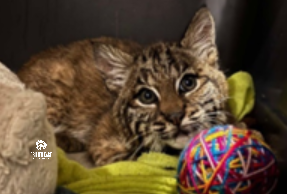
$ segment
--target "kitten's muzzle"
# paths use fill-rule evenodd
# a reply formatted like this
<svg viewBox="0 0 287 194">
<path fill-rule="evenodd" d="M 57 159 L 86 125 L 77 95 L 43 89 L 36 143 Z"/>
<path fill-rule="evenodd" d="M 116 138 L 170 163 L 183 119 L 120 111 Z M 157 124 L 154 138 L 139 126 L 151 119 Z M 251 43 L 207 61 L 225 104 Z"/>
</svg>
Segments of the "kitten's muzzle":
<svg viewBox="0 0 287 194">
<path fill-rule="evenodd" d="M 197 127 L 191 124 L 186 124 L 188 125 L 184 125 L 179 128 L 179 130 L 180 132 L 188 135 L 189 134 L 197 131 L 199 129 Z"/>
<path fill-rule="evenodd" d="M 192 138 L 193 138 L 198 131 L 198 127 L 197 129 L 195 126 L 188 124 L 190 125 L 186 125 L 178 127 L 176 132 L 174 133 L 172 137 L 166 140 L 165 141 L 166 144 L 175 149 L 179 149 L 179 150 L 183 149 L 190 140 Z"/>
</svg>

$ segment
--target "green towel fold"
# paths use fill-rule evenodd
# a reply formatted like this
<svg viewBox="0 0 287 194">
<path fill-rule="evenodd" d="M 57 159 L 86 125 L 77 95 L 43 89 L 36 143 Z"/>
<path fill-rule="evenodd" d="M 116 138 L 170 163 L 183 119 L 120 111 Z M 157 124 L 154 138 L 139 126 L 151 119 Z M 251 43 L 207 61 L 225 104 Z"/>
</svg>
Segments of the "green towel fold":
<svg viewBox="0 0 287 194">
<path fill-rule="evenodd" d="M 142 194 L 173 194 L 177 193 L 176 186 L 176 171 L 178 158 L 159 153 L 152 153 L 144 154 L 136 161 L 131 161 L 119 162 L 98 168 L 91 169 L 87 169 L 75 162 L 66 158 L 65 153 L 58 147 L 59 168 L 58 175 L 58 185 L 63 186 L 79 194 L 119 194 L 123 193 Z M 254 105 L 254 88 L 251 76 L 245 72 L 237 72 L 228 79 L 230 100 L 229 98 L 229 103 L 232 112 L 237 119 L 240 120 L 251 111 Z"/>
<path fill-rule="evenodd" d="M 253 109 L 255 101 L 255 93 L 254 86 L 252 78 L 248 73 L 241 71 L 234 74 L 230 77 L 228 79 L 229 91 L 229 95 L 230 99 L 228 101 L 232 113 L 239 122 L 240 120 Z"/>
<path fill-rule="evenodd" d="M 175 178 L 176 174 L 177 158 L 167 155 L 159 153 L 152 153 L 144 154 L 136 161 L 131 161 L 119 162 L 101 167 L 88 170 L 83 167 L 79 164 L 66 158 L 65 153 L 60 149 L 58 149 L 59 166 L 58 185 L 64 186 L 69 189 L 77 193 L 83 194 L 110 193 L 135 193 L 158 194 L 176 193 L 176 182 Z"/>
</svg>

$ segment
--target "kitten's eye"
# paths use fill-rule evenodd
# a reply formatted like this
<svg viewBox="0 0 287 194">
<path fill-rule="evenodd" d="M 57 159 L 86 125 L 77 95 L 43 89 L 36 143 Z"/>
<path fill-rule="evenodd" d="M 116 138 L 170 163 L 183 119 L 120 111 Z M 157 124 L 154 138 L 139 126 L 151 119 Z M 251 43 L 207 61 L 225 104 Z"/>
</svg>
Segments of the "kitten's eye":
<svg viewBox="0 0 287 194">
<path fill-rule="evenodd" d="M 141 89 L 138 94 L 138 96 L 137 94 L 138 98 L 142 103 L 147 104 L 151 104 L 156 102 L 157 101 L 157 97 L 154 93 L 154 92 L 148 89 Z"/>
<path fill-rule="evenodd" d="M 188 74 L 184 76 L 181 81 L 179 87 L 179 91 L 183 93 L 186 92 L 187 92 L 195 88 L 196 86 L 196 80 L 195 76 L 191 74 Z"/>
</svg>

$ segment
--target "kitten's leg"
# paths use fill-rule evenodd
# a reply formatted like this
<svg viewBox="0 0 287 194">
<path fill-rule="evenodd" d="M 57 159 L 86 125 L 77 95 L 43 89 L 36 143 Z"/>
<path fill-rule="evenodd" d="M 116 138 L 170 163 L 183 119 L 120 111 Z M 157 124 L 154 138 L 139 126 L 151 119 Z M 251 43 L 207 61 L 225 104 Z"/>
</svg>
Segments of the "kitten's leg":
<svg viewBox="0 0 287 194">
<path fill-rule="evenodd" d="M 109 139 L 99 139 L 91 143 L 89 147 L 89 153 L 92 158 L 94 162 L 95 166 L 101 166 L 119 161 L 129 160 L 128 159 L 131 154 L 131 153 L 121 141 L 115 137 L 109 137 Z"/>
<path fill-rule="evenodd" d="M 51 96 L 46 96 L 47 106 L 47 118 L 50 123 L 54 126 L 54 131 L 55 133 L 57 146 L 64 150 L 66 152 L 79 152 L 84 151 L 86 150 L 86 146 L 81 142 L 73 136 L 71 135 L 67 129 L 71 128 L 69 127 L 65 127 L 63 123 L 63 121 L 67 121 L 69 119 L 68 110 L 68 106 L 67 101 L 64 96 L 59 96 L 53 95 Z"/>
<path fill-rule="evenodd" d="M 117 161 L 128 160 L 133 153 L 136 147 L 131 146 L 128 141 L 128 136 L 124 130 L 119 130 L 118 125 L 114 124 L 109 114 L 105 114 L 97 126 L 97 128 L 92 132 L 91 137 L 88 148 L 89 153 L 93 160 L 96 166 L 100 166 L 112 163 Z"/>
<path fill-rule="evenodd" d="M 244 123 L 244 120 L 240 122 L 237 122 L 233 125 L 238 128 L 251 130 L 252 132 L 253 133 L 258 137 L 264 141 L 265 141 L 264 138 L 264 137 L 260 131 L 250 128 L 246 123 L 245 121 Z"/>
<path fill-rule="evenodd" d="M 66 152 L 70 153 L 75 152 L 79 152 L 86 151 L 86 145 L 74 138 L 69 135 L 70 134 L 64 133 L 59 133 L 57 134 L 56 135 L 56 140 L 57 146 L 64 150 Z"/>
</svg>

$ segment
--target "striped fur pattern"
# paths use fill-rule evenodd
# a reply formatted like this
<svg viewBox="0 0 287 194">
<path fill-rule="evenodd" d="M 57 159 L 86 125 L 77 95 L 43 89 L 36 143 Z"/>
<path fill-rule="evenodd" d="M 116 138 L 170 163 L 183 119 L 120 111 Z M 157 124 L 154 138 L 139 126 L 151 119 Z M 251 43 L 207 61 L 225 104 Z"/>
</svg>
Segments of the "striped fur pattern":
<svg viewBox="0 0 287 194">
<path fill-rule="evenodd" d="M 219 70 L 217 49 L 215 43 L 215 31 L 213 18 L 207 9 L 203 8 L 197 12 L 184 37 L 180 43 L 167 43 L 159 42 L 145 48 L 133 57 L 132 65 L 128 65 L 123 66 L 119 59 L 115 59 L 114 50 L 109 51 L 109 49 L 106 45 L 99 49 L 99 54 L 103 49 L 106 56 L 105 60 L 109 62 L 114 68 L 115 75 L 113 81 L 108 79 L 108 83 L 114 82 L 112 85 L 121 90 L 113 108 L 113 116 L 124 129 L 128 130 L 127 148 L 137 147 L 138 149 L 133 150 L 133 155 L 141 148 L 151 151 L 162 152 L 166 147 L 170 147 L 174 149 L 181 150 L 192 137 L 201 130 L 205 129 L 217 124 L 225 124 L 229 118 L 226 105 L 226 101 L 228 97 L 228 90 L 225 75 Z M 107 74 L 112 74 L 109 70 Z"/>
<path fill-rule="evenodd" d="M 215 43 L 215 30 L 213 18 L 206 8 L 202 8 L 195 15 L 182 40 L 178 43 L 159 42 L 145 47 L 133 42 L 109 38 L 102 38 L 82 41 L 70 44 L 66 47 L 60 47 L 46 51 L 32 58 L 22 69 L 18 74 L 20 79 L 29 87 L 41 92 L 46 96 L 48 110 L 47 117 L 54 127 L 58 145 L 67 151 L 78 151 L 87 150 L 97 166 L 128 159 L 134 159 L 143 150 L 155 151 L 160 152 L 170 148 L 180 151 L 188 141 L 192 137 L 201 130 L 217 124 L 225 124 L 228 118 L 227 108 L 225 104 L 228 94 L 226 79 L 218 64 L 218 55 Z"/>
<path fill-rule="evenodd" d="M 127 126 L 131 129 L 132 134 L 142 140 L 141 145 L 152 151 L 161 151 L 167 145 L 177 149 L 182 149 L 188 140 L 201 130 L 216 124 L 224 124 L 227 120 L 227 114 L 225 111 L 225 102 L 227 98 L 227 89 L 225 77 L 222 72 L 218 70 L 216 64 L 201 60 L 194 56 L 190 50 L 180 45 L 159 43 L 147 48 L 139 55 L 135 57 L 135 68 L 131 71 L 131 75 L 127 83 L 128 87 L 124 88 L 116 103 L 115 110 L 118 113 L 117 118 L 128 118 L 126 119 L 121 119 L 122 125 Z M 156 99 L 153 103 L 145 103 L 141 101 L 141 97 L 139 93 L 144 90 L 152 92 Z M 194 85 L 189 91 L 182 91 L 181 87 L 188 76 Z"/>
</svg>

